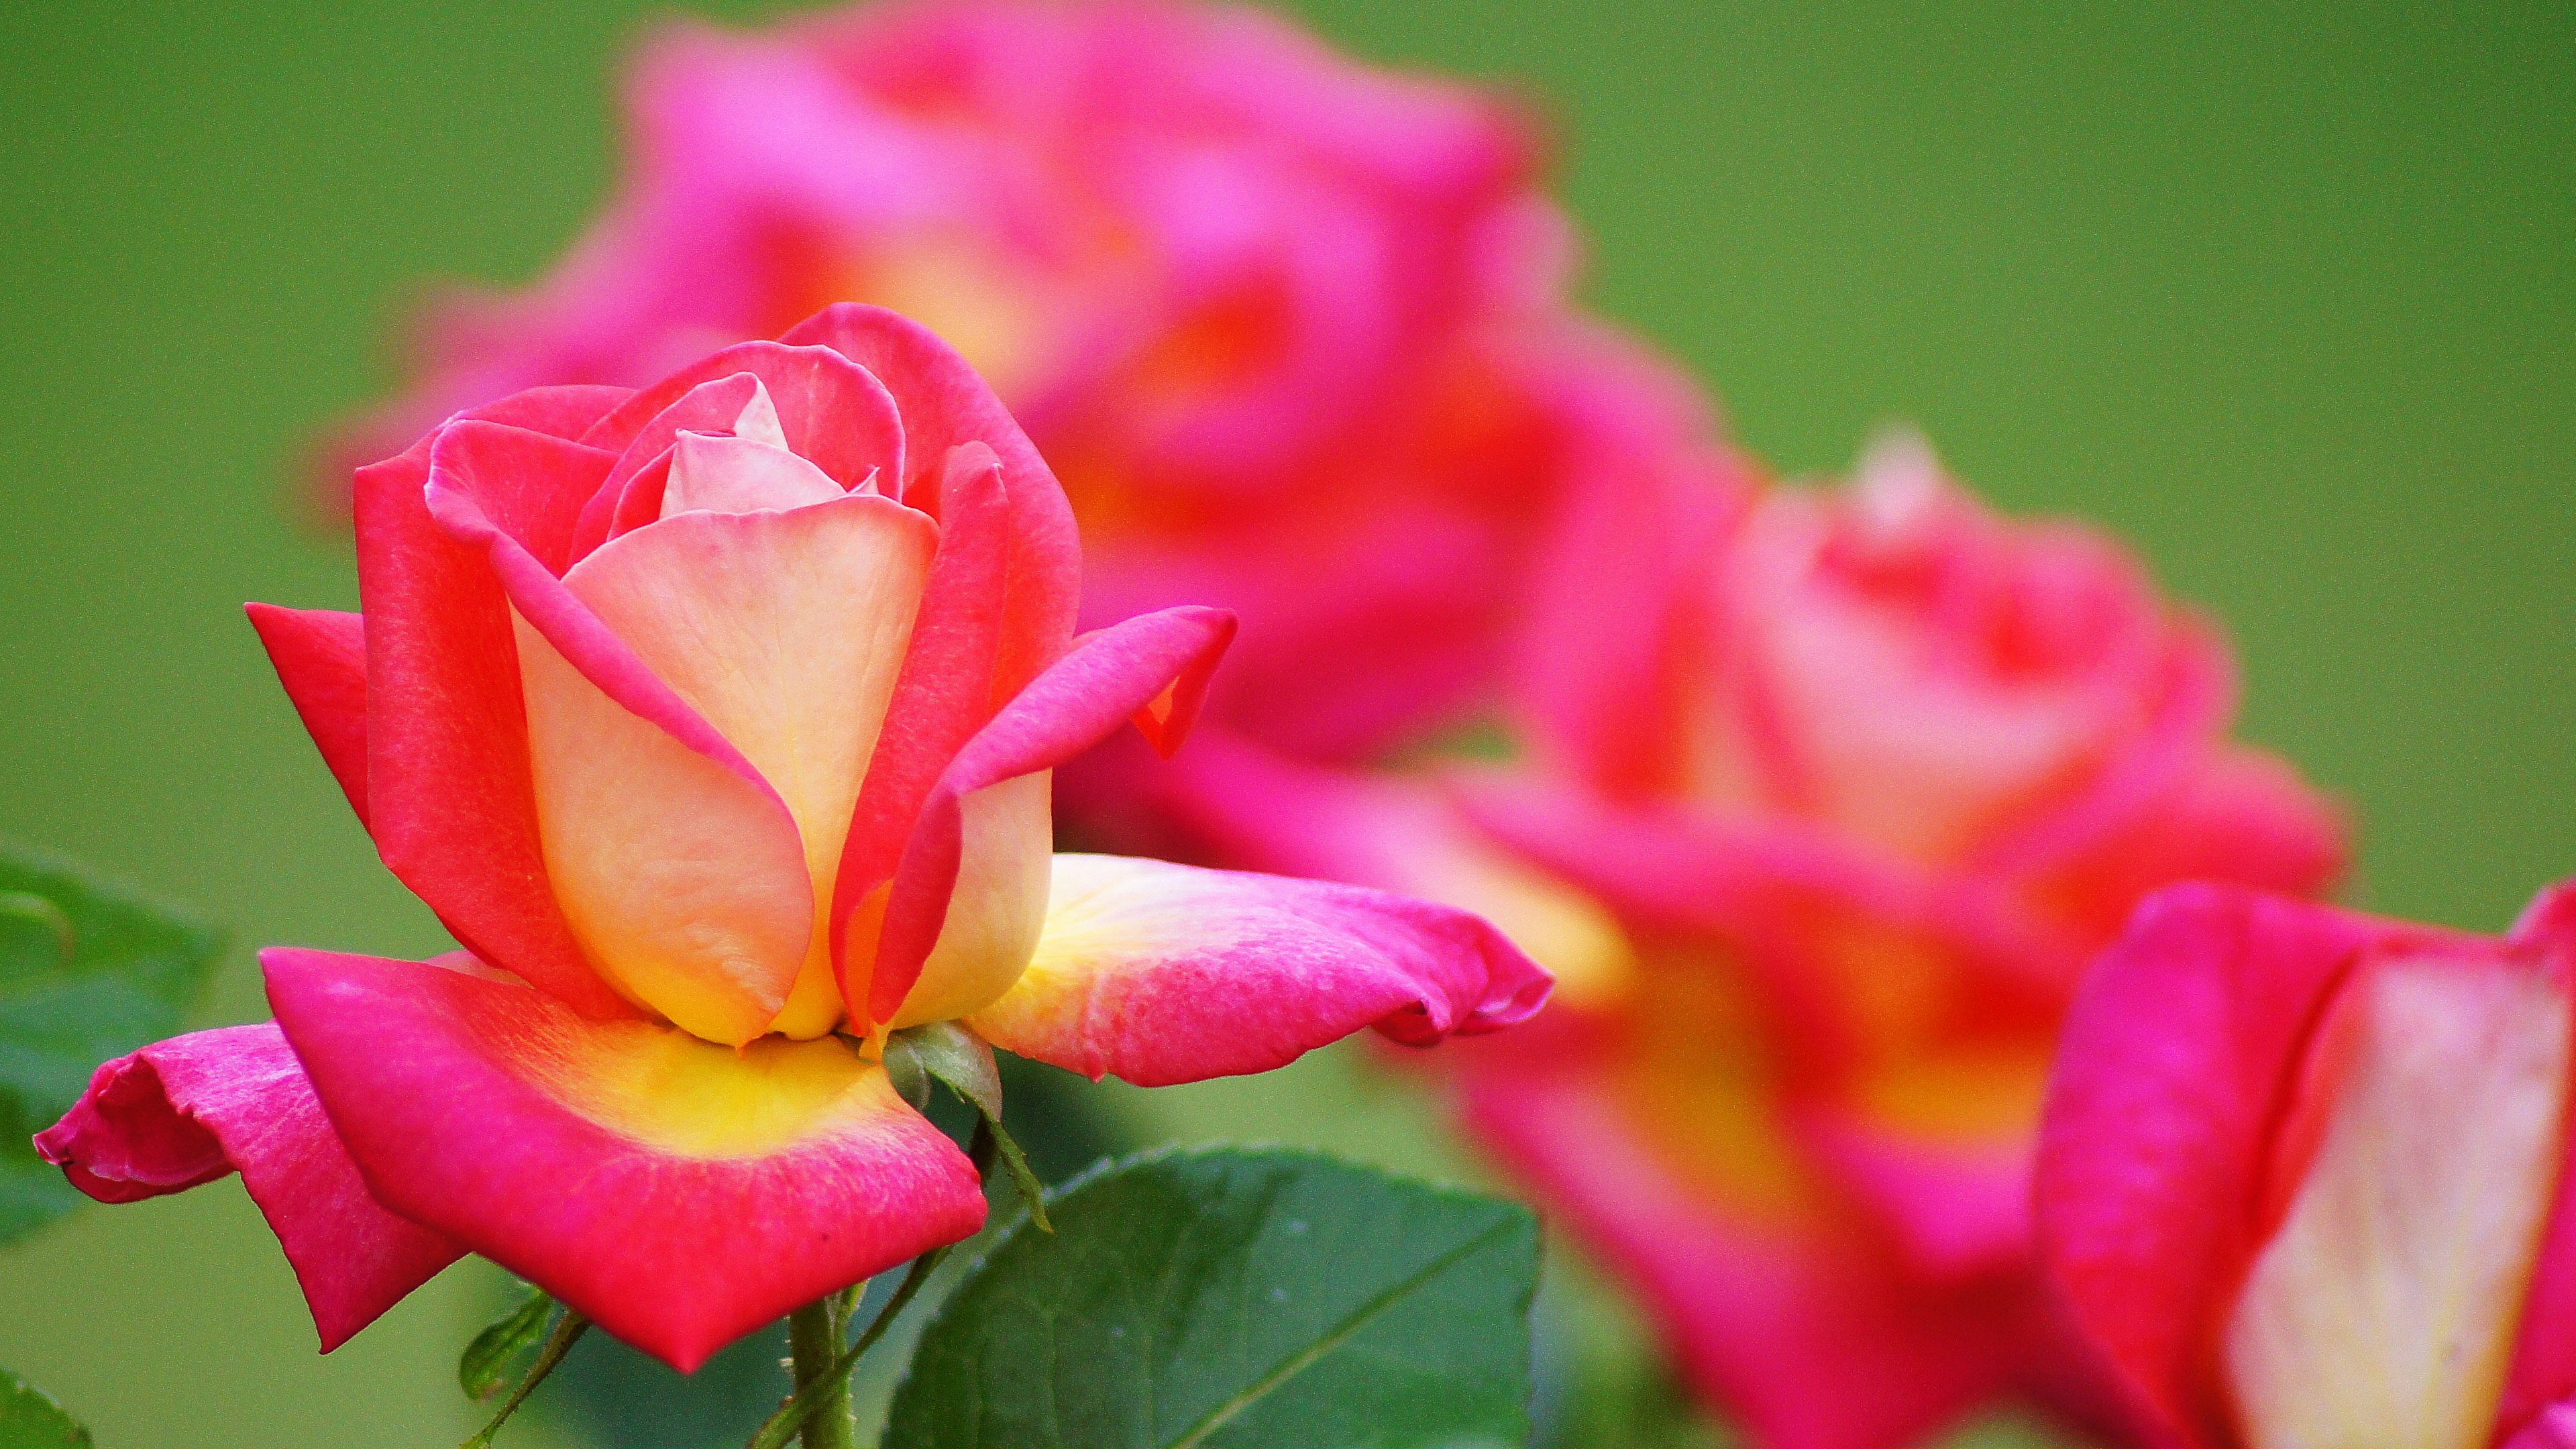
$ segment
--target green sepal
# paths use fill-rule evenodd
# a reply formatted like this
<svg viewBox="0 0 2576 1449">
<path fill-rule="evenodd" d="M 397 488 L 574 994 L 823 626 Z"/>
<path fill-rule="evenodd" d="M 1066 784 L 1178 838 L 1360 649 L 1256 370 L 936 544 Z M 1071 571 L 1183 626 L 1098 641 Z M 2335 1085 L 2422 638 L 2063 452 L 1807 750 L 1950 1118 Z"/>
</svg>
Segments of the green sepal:
<svg viewBox="0 0 2576 1449">
<path fill-rule="evenodd" d="M 512 1362 L 535 1347 L 543 1337 L 556 1302 L 544 1290 L 529 1287 L 526 1298 L 478 1332 L 462 1353 L 458 1364 L 458 1381 L 467 1397 L 478 1402 L 489 1399 L 509 1382 Z"/>
<path fill-rule="evenodd" d="M 891 1080 L 917 1108 L 927 1105 L 927 1080 L 939 1080 L 977 1110 L 997 1146 L 1001 1163 L 1034 1222 L 1042 1231 L 1053 1232 L 1045 1207 L 1044 1190 L 1022 1150 L 1002 1125 L 1003 1102 L 1000 1075 L 991 1047 L 967 1028 L 951 1020 L 920 1025 L 891 1034 L 883 1057 Z"/>
</svg>

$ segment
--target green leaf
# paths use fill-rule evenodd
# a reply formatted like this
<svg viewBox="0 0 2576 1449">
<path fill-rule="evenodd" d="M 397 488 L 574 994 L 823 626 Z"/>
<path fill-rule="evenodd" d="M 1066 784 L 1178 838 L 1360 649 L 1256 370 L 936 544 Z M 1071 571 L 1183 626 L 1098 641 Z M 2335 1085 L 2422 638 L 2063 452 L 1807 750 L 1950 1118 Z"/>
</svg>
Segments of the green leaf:
<svg viewBox="0 0 2576 1449">
<path fill-rule="evenodd" d="M 64 1411 L 60 1404 L 13 1372 L 0 1368 L 0 1449 L 89 1449 L 93 1442 L 88 1431 Z"/>
<path fill-rule="evenodd" d="M 1051 1238 L 1015 1225 L 970 1272 L 925 1332 L 893 1407 L 886 1443 L 917 1449 L 1238 1449 L 1292 1444 L 1393 1449 L 1523 1444 L 1528 1433 L 1529 1311 L 1538 1269 L 1535 1220 L 1519 1205 L 1411 1181 L 1304 1151 L 1204 1149 L 1151 1151 L 1076 1179 L 1049 1197 L 1058 1230 Z"/>
<path fill-rule="evenodd" d="M 509 1382 L 511 1365 L 521 1355 L 534 1348 L 542 1338 L 555 1301 L 542 1289 L 528 1288 L 526 1297 L 517 1305 L 482 1329 L 462 1353 L 458 1367 L 459 1382 L 468 1398 L 478 1401 L 490 1398 Z"/>
<path fill-rule="evenodd" d="M 186 912 L 106 881 L 66 859 L 0 841 L 0 1243 L 22 1235 L 82 1200 L 54 1168 L 37 1159 L 28 1138 L 56 1120 L 77 1101 L 96 1065 L 178 1031 L 184 1010 L 200 993 L 222 951 L 222 935 Z"/>
</svg>

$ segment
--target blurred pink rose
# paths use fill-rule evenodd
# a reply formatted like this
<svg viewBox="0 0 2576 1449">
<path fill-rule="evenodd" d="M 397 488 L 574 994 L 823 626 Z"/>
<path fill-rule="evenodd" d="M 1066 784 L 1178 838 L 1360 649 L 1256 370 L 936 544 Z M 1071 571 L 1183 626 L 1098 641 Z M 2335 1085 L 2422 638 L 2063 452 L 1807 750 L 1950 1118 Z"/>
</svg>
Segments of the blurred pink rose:
<svg viewBox="0 0 2576 1449">
<path fill-rule="evenodd" d="M 1564 302 L 1567 227 L 1537 185 L 1541 159 L 1524 115 L 1496 95 L 1354 65 L 1283 22 L 1247 9 L 1177 4 L 930 3 L 851 7 L 748 35 L 674 26 L 645 48 L 628 86 L 632 169 L 606 213 L 549 278 L 521 294 L 445 298 L 428 316 L 418 388 L 352 429 L 345 453 L 372 458 L 458 409 L 537 383 L 641 383 L 720 343 L 767 336 L 834 300 L 874 301 L 926 322 L 990 379 L 1068 488 L 1086 540 L 1085 628 L 1189 600 L 1232 607 L 1245 621 L 1210 717 L 1300 757 L 1349 761 L 1445 724 L 1491 686 L 1519 580 L 1603 409 L 1662 410 L 1687 389 Z M 1076 809 L 1121 795 L 1075 772 L 1063 785 Z"/>
<path fill-rule="evenodd" d="M 2000 519 L 1948 480 L 1919 442 L 1874 449 L 1849 488 L 1808 492 L 1672 469 L 1592 494 L 1559 535 L 1538 592 L 1520 697 L 1531 758 L 1510 768 L 1409 777 L 1331 772 L 1217 739 L 1180 761 L 1188 818 L 1227 863 L 1330 874 L 1476 906 L 1559 976 L 1558 1005 L 1515 1042 L 1458 1057 L 1471 1128 L 1591 1240 L 1643 1296 L 1693 1385 L 1767 1444 L 1789 1449 L 1893 1449 L 1997 1394 L 2020 1392 L 2087 1419 L 2106 1413 L 2037 1290 L 2027 1221 L 2031 1142 L 2057 1031 L 2078 975 L 2149 889 L 2196 877 L 2308 893 L 2336 877 L 2344 854 L 2337 814 L 2278 759 L 2227 740 L 2234 693 L 2227 650 L 2204 621 L 2167 603 L 2117 543 L 2073 524 Z"/>
</svg>

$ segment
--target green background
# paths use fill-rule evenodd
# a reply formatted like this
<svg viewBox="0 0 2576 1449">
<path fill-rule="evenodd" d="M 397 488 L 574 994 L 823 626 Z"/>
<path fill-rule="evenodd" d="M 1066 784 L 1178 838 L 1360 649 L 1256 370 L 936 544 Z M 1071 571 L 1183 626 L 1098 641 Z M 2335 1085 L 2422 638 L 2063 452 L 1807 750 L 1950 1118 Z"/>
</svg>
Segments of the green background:
<svg viewBox="0 0 2576 1449">
<path fill-rule="evenodd" d="M 2576 8 L 2503 4 L 2066 7 L 2051 4 L 1514 6 L 1333 0 L 1304 7 L 1329 36 L 1367 56 L 1508 80 L 1557 119 L 1564 194 L 1590 239 L 1589 295 L 1676 352 L 1721 395 L 1737 435 L 1791 473 L 1837 468 L 1885 421 L 1919 423 L 1964 476 L 2010 508 L 2086 513 L 2130 537 L 2174 590 L 2226 619 L 2244 660 L 2247 734 L 2287 752 L 2353 806 L 2364 834 L 2355 898 L 2375 908 L 2492 929 L 2576 855 L 2576 249 Z M 405 954 L 438 946 L 432 921 L 381 871 L 273 686 L 239 603 L 354 604 L 343 540 L 293 517 L 291 483 L 304 430 L 386 385 L 389 325 L 423 276 L 528 278 L 567 240 L 602 193 L 615 158 L 607 77 L 648 12 L 592 4 L 17 5 L 0 16 L 0 507 L 0 831 L 75 853 L 232 924 L 239 947 L 202 1019 L 263 1015 L 248 946 L 278 940 Z M 329 1361 L 317 1358 L 287 1270 L 237 1185 L 116 1210 L 91 1209 L 0 1255 L 0 1355 L 93 1421 L 103 1446 L 450 1445 L 469 1427 L 450 1365 L 489 1282 L 451 1273 Z M 1404 1131 L 1421 1110 L 1336 1057 L 1276 1079 L 1114 1099 L 1150 1131 L 1344 1141 L 1399 1164 L 1455 1160 Z"/>
</svg>

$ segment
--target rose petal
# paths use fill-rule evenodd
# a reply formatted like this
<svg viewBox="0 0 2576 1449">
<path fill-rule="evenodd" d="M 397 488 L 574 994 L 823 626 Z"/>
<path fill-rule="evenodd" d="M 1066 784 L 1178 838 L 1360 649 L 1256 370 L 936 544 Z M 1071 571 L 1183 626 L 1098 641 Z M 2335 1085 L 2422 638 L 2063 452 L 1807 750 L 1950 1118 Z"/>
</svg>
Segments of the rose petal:
<svg viewBox="0 0 2576 1449">
<path fill-rule="evenodd" d="M 527 626 L 520 631 L 533 764 L 550 876 L 566 911 L 602 969 L 680 1024 L 713 1040 L 743 1043 L 773 1027 L 807 1038 L 831 1030 L 841 1011 L 817 904 L 830 900 L 844 832 L 899 667 L 936 537 L 927 518 L 879 496 L 837 494 L 830 501 L 782 513 L 685 513 L 611 541 L 569 573 L 563 586 L 663 686 L 746 760 L 764 789 L 757 792 L 662 729 L 630 713 Z M 786 806 L 780 822 L 768 789 Z"/>
<path fill-rule="evenodd" d="M 901 415 L 885 384 L 857 356 L 829 348 L 756 341 L 738 344 L 708 355 L 638 392 L 600 420 L 582 439 L 592 446 L 624 454 L 653 429 L 656 419 L 703 384 L 747 372 L 757 377 L 770 398 L 788 449 L 812 462 L 844 488 L 855 488 L 874 471 L 893 479 L 903 477 L 910 420 Z"/>
<path fill-rule="evenodd" d="M 985 1215 L 979 1179 L 964 1154 L 896 1095 L 884 1073 L 836 1038 L 800 1043 L 771 1039 L 737 1052 L 652 1023 L 590 1023 L 521 985 L 467 968 L 274 949 L 262 955 L 279 1020 L 375 1197 L 542 1286 L 619 1337 L 688 1372 L 725 1343 L 817 1298 L 978 1230 Z"/>
<path fill-rule="evenodd" d="M 2212 1373 L 2220 1301 L 2239 1281 L 2268 1227 L 2258 1216 L 2273 1125 L 2284 1113 L 2320 1009 L 2366 946 L 2476 949 L 2469 939 L 2227 887 L 2190 885 L 2167 889 L 2143 904 L 2128 933 L 2096 964 L 2069 1014 L 2041 1131 L 2034 1190 L 2038 1250 L 2081 1327 L 2103 1351 L 2109 1367 L 2163 1433 L 2206 1446 L 2234 1443 L 2230 1402 Z"/>
<path fill-rule="evenodd" d="M 114 1204 L 182 1191 L 238 1170 L 297 1275 L 327 1354 L 462 1254 L 462 1246 L 379 1205 L 326 1117 L 301 1064 L 274 1022 L 195 1033 L 155 1044 L 98 1067 L 84 1096 L 60 1122 L 35 1138 L 36 1149 L 87 1195 Z"/>
<path fill-rule="evenodd" d="M 887 382 L 903 399 L 902 424 L 910 472 L 889 468 L 886 491 L 909 502 L 946 474 L 950 449 L 969 443 L 986 444 L 1000 461 L 1011 520 L 1005 619 L 995 661 L 996 694 L 1007 699 L 1055 661 L 1072 636 L 1081 586 L 1081 547 L 1070 506 L 1053 474 L 987 384 L 954 350 L 920 325 L 881 308 L 846 303 L 827 308 L 783 335 L 782 343 L 823 345 Z"/>
<path fill-rule="evenodd" d="M 1025 943 L 1041 903 L 1034 897 L 1014 902 L 1016 918 L 1000 919 L 990 900 L 958 899 L 955 889 L 968 845 L 966 798 L 976 792 L 1060 765 L 1099 741 L 1169 689 L 1195 696 L 1234 632 L 1232 615 L 1211 609 L 1181 608 L 1147 615 L 1089 636 L 1014 697 L 950 762 L 920 812 L 890 889 L 865 995 L 871 1023 L 916 1024 L 932 1003 L 966 1012 L 954 980 L 927 978 L 925 967 L 941 944 L 955 953 L 944 963 L 980 982 L 1008 981 L 991 956 Z M 954 945 L 942 941 L 952 919 L 962 928 Z M 1028 846 L 1021 835 L 1006 832 L 992 838 Z M 996 870 L 996 878 L 1028 879 L 1016 872 Z M 908 999 L 922 985 L 922 1006 Z"/>
<path fill-rule="evenodd" d="M 1482 919 L 1449 908 L 1356 887 L 1110 856 L 1060 855 L 1056 858 L 1044 933 L 1026 973 L 969 1024 L 997 1046 L 1097 1078 L 1111 1074 L 1147 1087 L 1265 1071 L 1370 1025 L 1410 1046 L 1497 1029 L 1528 1018 L 1545 1000 L 1550 978 Z"/>
<path fill-rule="evenodd" d="M 365 623 L 361 614 L 328 610 L 301 610 L 253 602 L 244 606 L 294 707 L 362 825 L 368 822 Z"/>
<path fill-rule="evenodd" d="M 636 1013 L 591 967 L 547 886 L 532 786 L 510 605 L 483 547 L 453 538 L 430 516 L 425 497 L 434 437 L 399 458 L 360 471 L 357 481 L 357 542 L 368 668 L 367 793 L 369 829 L 388 868 L 432 908 L 462 943 L 587 1014 L 606 1018 Z M 579 476 L 563 479 L 565 497 L 580 485 Z"/>
</svg>

